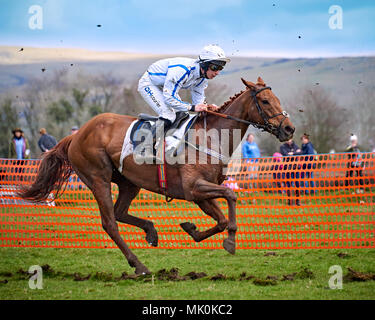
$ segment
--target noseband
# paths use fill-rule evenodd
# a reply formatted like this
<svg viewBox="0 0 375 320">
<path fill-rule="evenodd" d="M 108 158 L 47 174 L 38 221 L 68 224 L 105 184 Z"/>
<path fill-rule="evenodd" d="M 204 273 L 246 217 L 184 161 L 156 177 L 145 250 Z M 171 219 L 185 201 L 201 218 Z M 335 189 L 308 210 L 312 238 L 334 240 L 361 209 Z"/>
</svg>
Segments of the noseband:
<svg viewBox="0 0 375 320">
<path fill-rule="evenodd" d="M 289 114 L 285 111 L 283 111 L 277 114 L 270 116 L 268 116 L 260 106 L 258 102 L 257 95 L 261 92 L 267 89 L 272 90 L 271 87 L 267 86 L 256 91 L 251 91 L 251 95 L 254 99 L 258 112 L 260 115 L 264 123 L 262 124 L 252 122 L 248 121 L 249 123 L 258 128 L 273 134 L 278 137 L 280 134 L 282 125 L 285 120 L 285 119 L 289 117 Z M 283 116 L 283 118 L 280 123 L 278 127 L 269 122 L 269 120 L 277 117 L 279 116 Z"/>
</svg>

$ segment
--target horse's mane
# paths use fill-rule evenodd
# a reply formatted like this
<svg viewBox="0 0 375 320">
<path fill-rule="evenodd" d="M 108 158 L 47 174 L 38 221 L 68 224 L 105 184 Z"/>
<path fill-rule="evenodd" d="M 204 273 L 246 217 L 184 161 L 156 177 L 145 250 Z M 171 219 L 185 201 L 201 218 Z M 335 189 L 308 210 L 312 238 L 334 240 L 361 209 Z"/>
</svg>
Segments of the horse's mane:
<svg viewBox="0 0 375 320">
<path fill-rule="evenodd" d="M 235 100 L 242 94 L 249 89 L 247 89 L 247 88 L 243 90 L 242 90 L 238 93 L 233 96 L 231 96 L 228 100 L 224 102 L 222 106 L 219 108 L 218 113 L 223 113 L 234 101 Z"/>
</svg>

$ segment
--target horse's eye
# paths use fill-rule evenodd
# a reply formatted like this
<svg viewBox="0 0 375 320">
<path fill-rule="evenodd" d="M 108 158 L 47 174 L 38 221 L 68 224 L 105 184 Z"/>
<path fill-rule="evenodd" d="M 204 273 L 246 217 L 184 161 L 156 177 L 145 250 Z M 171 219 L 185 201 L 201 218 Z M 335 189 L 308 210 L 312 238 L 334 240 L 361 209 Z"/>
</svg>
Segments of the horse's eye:
<svg viewBox="0 0 375 320">
<path fill-rule="evenodd" d="M 262 103 L 265 104 L 269 104 L 268 100 L 262 100 Z"/>
</svg>

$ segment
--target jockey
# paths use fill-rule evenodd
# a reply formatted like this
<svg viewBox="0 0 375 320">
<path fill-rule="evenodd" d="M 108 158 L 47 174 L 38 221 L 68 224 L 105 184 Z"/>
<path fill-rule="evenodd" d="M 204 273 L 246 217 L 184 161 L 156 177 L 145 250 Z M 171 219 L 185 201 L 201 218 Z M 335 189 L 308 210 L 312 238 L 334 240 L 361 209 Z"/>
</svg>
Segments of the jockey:
<svg viewBox="0 0 375 320">
<path fill-rule="evenodd" d="M 205 102 L 205 96 L 204 91 L 207 87 L 208 83 L 208 79 L 214 79 L 231 59 L 226 58 L 224 51 L 218 45 L 207 45 L 203 49 L 197 59 L 186 58 L 182 57 L 170 58 L 160 60 L 150 65 L 139 81 L 138 90 L 142 97 L 159 116 L 156 122 L 156 133 L 157 141 L 155 147 L 156 150 L 164 133 L 164 127 L 169 127 L 175 120 L 176 116 L 175 112 L 179 111 L 186 112 L 190 111 L 195 112 L 210 110 L 216 111 L 218 107 L 212 105 L 208 106 Z M 190 89 L 192 103 L 182 101 L 178 93 L 180 89 Z"/>
</svg>

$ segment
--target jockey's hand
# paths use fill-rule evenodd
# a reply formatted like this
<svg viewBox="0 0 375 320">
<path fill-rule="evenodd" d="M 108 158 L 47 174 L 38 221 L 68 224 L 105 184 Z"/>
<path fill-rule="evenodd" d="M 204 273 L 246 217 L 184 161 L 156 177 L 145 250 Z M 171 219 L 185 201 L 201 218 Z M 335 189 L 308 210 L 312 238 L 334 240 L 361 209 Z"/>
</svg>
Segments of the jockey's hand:
<svg viewBox="0 0 375 320">
<path fill-rule="evenodd" d="M 206 104 L 199 104 L 195 106 L 195 111 L 198 112 L 207 111 L 208 107 Z"/>
<path fill-rule="evenodd" d="M 214 104 L 209 104 L 211 105 L 207 105 L 207 108 L 208 110 L 216 112 L 217 111 L 221 108 L 220 107 Z"/>
</svg>

